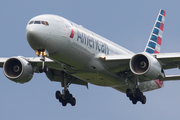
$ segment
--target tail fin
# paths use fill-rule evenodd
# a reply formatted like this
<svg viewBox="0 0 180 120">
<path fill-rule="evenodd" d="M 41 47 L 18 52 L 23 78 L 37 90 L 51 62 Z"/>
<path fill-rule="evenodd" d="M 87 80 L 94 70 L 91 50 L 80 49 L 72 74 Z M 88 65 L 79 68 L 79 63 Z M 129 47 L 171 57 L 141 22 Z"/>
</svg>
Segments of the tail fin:
<svg viewBox="0 0 180 120">
<path fill-rule="evenodd" d="M 165 11 L 161 9 L 158 15 L 153 28 L 149 38 L 144 52 L 147 52 L 151 54 L 155 53 L 159 53 L 160 51 L 161 44 L 162 40 L 163 30 L 164 25 L 165 17 L 166 12 Z"/>
</svg>

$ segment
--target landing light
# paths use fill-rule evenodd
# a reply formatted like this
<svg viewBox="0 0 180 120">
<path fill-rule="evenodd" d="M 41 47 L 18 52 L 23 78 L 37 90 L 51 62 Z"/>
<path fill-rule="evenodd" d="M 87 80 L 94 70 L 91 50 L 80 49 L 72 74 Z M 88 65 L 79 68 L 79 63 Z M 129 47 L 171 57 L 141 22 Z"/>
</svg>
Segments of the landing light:
<svg viewBox="0 0 180 120">
<path fill-rule="evenodd" d="M 38 57 L 39 55 L 39 51 L 36 51 L 35 53 Z"/>
<path fill-rule="evenodd" d="M 47 56 L 47 55 L 46 51 L 38 51 L 38 50 L 34 53 L 38 56 Z"/>
<path fill-rule="evenodd" d="M 99 58 L 104 59 L 105 59 L 105 56 L 102 56 Z"/>
<path fill-rule="evenodd" d="M 43 56 L 47 56 L 46 52 L 44 51 L 39 53 L 41 54 L 39 55 Z"/>
</svg>

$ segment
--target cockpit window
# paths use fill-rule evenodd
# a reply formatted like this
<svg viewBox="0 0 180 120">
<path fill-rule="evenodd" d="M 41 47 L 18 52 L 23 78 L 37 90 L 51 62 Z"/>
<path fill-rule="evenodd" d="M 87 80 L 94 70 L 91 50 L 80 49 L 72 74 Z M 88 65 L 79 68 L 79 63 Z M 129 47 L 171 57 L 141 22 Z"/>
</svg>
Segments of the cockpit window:
<svg viewBox="0 0 180 120">
<path fill-rule="evenodd" d="M 41 23 L 47 26 L 49 26 L 49 23 L 45 21 L 41 21 Z"/>
<path fill-rule="evenodd" d="M 32 24 L 42 24 L 46 26 L 49 26 L 49 23 L 46 21 L 31 21 L 30 20 L 29 25 Z"/>
<path fill-rule="evenodd" d="M 48 26 L 49 26 L 49 23 L 45 21 L 45 25 Z"/>
<path fill-rule="evenodd" d="M 35 21 L 34 24 L 41 24 L 41 22 L 39 21 Z"/>
<path fill-rule="evenodd" d="M 30 21 L 29 24 L 33 24 L 34 22 L 35 21 Z"/>
<path fill-rule="evenodd" d="M 45 25 L 45 21 L 40 22 Z"/>
</svg>

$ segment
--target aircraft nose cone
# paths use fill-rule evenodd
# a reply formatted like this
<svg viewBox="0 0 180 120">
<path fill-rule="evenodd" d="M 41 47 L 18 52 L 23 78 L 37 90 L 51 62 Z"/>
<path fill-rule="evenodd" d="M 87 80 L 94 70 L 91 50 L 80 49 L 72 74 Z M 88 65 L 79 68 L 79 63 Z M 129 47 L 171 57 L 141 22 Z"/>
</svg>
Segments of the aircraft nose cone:
<svg viewBox="0 0 180 120">
<path fill-rule="evenodd" d="M 30 46 L 34 49 L 41 49 L 42 48 L 43 40 L 42 35 L 39 29 L 35 26 L 27 26 L 26 29 L 26 34 L 27 40 Z"/>
</svg>

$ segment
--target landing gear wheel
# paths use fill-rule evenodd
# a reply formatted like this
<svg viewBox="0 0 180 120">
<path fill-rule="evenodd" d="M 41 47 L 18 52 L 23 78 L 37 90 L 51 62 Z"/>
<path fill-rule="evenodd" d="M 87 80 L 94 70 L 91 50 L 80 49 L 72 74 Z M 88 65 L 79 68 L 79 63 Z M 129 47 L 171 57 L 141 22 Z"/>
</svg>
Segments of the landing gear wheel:
<svg viewBox="0 0 180 120">
<path fill-rule="evenodd" d="M 41 73 L 43 72 L 42 66 L 40 66 L 38 67 L 39 73 Z"/>
<path fill-rule="evenodd" d="M 137 99 L 135 98 L 133 98 L 132 101 L 133 104 L 136 104 L 137 103 Z"/>
<path fill-rule="evenodd" d="M 76 99 L 72 96 L 74 95 L 70 94 L 69 90 L 67 89 L 71 82 L 69 78 L 67 73 L 63 72 L 61 72 L 62 74 L 62 78 L 61 83 L 63 83 L 62 86 L 63 87 L 65 88 L 62 90 L 62 94 L 61 95 L 60 91 L 56 91 L 55 95 L 58 100 L 59 98 L 59 102 L 62 103 L 62 106 L 66 106 L 67 104 L 68 103 L 69 103 L 73 106 L 77 105 L 76 104 Z"/>
<path fill-rule="evenodd" d="M 71 105 L 74 106 L 76 105 L 76 100 L 73 96 L 71 99 Z"/>
<path fill-rule="evenodd" d="M 48 70 L 48 66 L 45 65 L 43 69 L 42 66 L 39 66 L 38 70 L 39 68 L 39 73 L 41 73 L 43 72 L 47 73 L 49 69 Z"/>
<path fill-rule="evenodd" d="M 67 101 L 63 100 L 62 102 L 62 106 L 66 106 L 67 105 Z"/>
<path fill-rule="evenodd" d="M 143 98 L 141 102 L 143 104 L 147 103 L 146 102 L 146 98 L 143 94 Z"/>
<path fill-rule="evenodd" d="M 132 91 L 129 89 L 127 89 L 126 92 L 126 96 L 129 97 L 132 95 Z"/>
<path fill-rule="evenodd" d="M 59 99 L 61 95 L 61 92 L 60 91 L 56 91 L 55 95 L 56 99 Z"/>
<path fill-rule="evenodd" d="M 130 98 L 129 99 L 133 102 L 131 103 L 135 104 L 139 101 L 143 104 L 147 103 L 146 102 L 146 98 L 140 90 L 139 88 L 136 88 L 134 93 L 131 93 L 133 92 L 129 89 L 126 90 L 126 96 Z"/>
<path fill-rule="evenodd" d="M 56 91 L 55 95 L 56 99 L 58 99 L 61 104 L 62 102 L 62 106 L 66 106 L 67 104 L 68 103 L 69 103 L 73 106 L 77 105 L 76 104 L 76 99 L 72 96 L 74 95 L 70 94 L 71 93 L 67 90 L 63 90 L 62 95 L 60 91 Z"/>
</svg>

